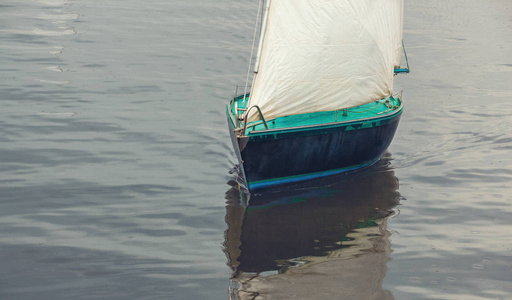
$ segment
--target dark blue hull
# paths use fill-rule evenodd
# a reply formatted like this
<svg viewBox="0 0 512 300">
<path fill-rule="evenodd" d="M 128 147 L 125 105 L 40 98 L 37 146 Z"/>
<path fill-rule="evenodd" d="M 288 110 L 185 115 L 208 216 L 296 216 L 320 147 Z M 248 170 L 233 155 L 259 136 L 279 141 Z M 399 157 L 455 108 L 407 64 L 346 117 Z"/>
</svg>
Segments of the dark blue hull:
<svg viewBox="0 0 512 300">
<path fill-rule="evenodd" d="M 369 166 L 378 161 L 389 146 L 393 138 L 398 125 L 401 114 L 401 109 L 395 113 L 377 118 L 359 120 L 343 123 L 335 123 L 309 127 L 262 131 L 256 134 L 237 138 L 229 121 L 232 140 L 236 152 L 249 189 L 252 190 L 269 186 L 309 179 L 341 173 Z"/>
</svg>

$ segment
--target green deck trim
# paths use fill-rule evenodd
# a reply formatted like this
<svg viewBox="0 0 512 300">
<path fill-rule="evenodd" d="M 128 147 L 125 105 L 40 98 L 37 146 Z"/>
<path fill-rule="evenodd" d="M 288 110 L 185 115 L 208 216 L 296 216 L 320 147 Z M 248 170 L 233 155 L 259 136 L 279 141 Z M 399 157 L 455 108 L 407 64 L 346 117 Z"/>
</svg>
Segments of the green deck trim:
<svg viewBox="0 0 512 300">
<path fill-rule="evenodd" d="M 401 73 L 408 73 L 411 71 L 407 68 L 402 68 L 398 69 L 394 69 L 394 73 L 396 74 Z"/>
<path fill-rule="evenodd" d="M 369 128 L 383 124 L 374 124 L 374 121 L 369 119 L 376 119 L 379 121 L 384 121 L 390 119 L 400 113 L 403 108 L 401 99 L 393 97 L 388 97 L 377 101 L 363 105 L 343 110 L 310 113 L 280 117 L 270 120 L 266 120 L 269 130 L 265 130 L 264 124 L 253 125 L 261 121 L 252 122 L 247 125 L 246 136 L 255 137 L 262 135 L 286 133 L 305 130 L 302 127 L 314 126 L 315 129 L 330 128 L 341 126 L 347 126 L 346 130 L 352 130 L 364 128 Z M 234 102 L 237 102 L 239 108 L 245 109 L 250 94 L 246 94 L 245 97 L 241 95 L 234 98 L 227 108 L 234 116 Z M 390 110 L 384 103 L 389 100 Z M 243 105 L 244 97 L 247 102 Z M 356 127 L 349 127 L 356 124 Z M 234 126 L 233 121 L 230 122 Z"/>
<path fill-rule="evenodd" d="M 398 109 L 389 114 L 376 117 L 373 119 L 357 119 L 352 121 L 348 121 L 335 123 L 327 123 L 319 125 L 313 125 L 306 127 L 295 127 L 271 130 L 253 131 L 247 133 L 247 136 L 251 138 L 251 140 L 272 139 L 276 139 L 287 136 L 290 137 L 299 134 L 302 136 L 307 135 L 314 135 L 326 133 L 333 131 L 337 131 L 341 130 L 344 131 L 357 130 L 376 127 L 384 125 L 390 122 L 401 114 L 402 108 Z"/>
</svg>

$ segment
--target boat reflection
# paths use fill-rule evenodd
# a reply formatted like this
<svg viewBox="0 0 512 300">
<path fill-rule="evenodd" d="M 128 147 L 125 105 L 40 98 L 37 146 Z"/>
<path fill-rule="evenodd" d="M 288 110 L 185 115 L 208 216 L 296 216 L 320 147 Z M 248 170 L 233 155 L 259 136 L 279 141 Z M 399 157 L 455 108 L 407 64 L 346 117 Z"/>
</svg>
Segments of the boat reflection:
<svg viewBox="0 0 512 300">
<path fill-rule="evenodd" d="M 387 225 L 387 218 L 394 213 L 392 209 L 399 203 L 398 181 L 389 165 L 390 157 L 388 153 L 379 163 L 365 170 L 347 175 L 334 177 L 309 183 L 298 188 L 267 191 L 250 196 L 232 188 L 227 192 L 226 221 L 228 225 L 225 235 L 225 250 L 232 272 L 232 284 L 229 295 L 234 299 L 286 298 L 303 299 L 338 299 L 342 294 L 344 299 L 393 299 L 392 293 L 381 288 L 391 250 Z"/>
</svg>

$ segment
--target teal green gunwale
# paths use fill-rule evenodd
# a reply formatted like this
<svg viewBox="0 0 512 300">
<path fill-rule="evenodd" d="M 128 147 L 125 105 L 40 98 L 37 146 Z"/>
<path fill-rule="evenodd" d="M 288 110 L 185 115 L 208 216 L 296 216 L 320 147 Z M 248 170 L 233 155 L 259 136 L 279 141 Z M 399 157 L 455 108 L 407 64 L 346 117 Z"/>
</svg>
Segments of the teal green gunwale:
<svg viewBox="0 0 512 300">
<path fill-rule="evenodd" d="M 270 120 L 266 120 L 269 130 L 265 128 L 261 121 L 257 121 L 249 123 L 246 130 L 245 135 L 254 141 L 260 141 L 268 139 L 276 139 L 298 135 L 313 135 L 339 130 L 345 131 L 376 127 L 384 125 L 388 123 L 403 111 L 403 105 L 400 98 L 391 96 L 374 102 L 344 110 L 310 113 L 281 117 Z M 235 129 L 234 110 L 234 102 L 238 102 L 239 108 L 246 108 L 242 103 L 244 99 L 243 94 L 232 99 L 227 107 L 227 111 L 231 124 Z M 248 99 L 249 94 L 245 94 L 245 99 Z M 388 106 L 385 105 L 388 100 Z"/>
</svg>

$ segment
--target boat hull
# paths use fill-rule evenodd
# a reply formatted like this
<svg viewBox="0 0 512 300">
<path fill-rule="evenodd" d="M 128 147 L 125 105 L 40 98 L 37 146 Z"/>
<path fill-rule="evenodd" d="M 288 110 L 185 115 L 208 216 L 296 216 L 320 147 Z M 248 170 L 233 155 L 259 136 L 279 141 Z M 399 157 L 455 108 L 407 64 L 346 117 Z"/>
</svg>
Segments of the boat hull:
<svg viewBox="0 0 512 300">
<path fill-rule="evenodd" d="M 344 123 L 334 123 L 317 126 L 262 131 L 248 136 L 238 137 L 234 134 L 234 129 L 229 121 L 232 141 L 248 188 L 253 190 L 270 186 L 327 176 L 367 167 L 377 162 L 389 146 L 395 134 L 401 115 L 401 109 L 393 114 L 377 118 L 357 120 Z"/>
</svg>

